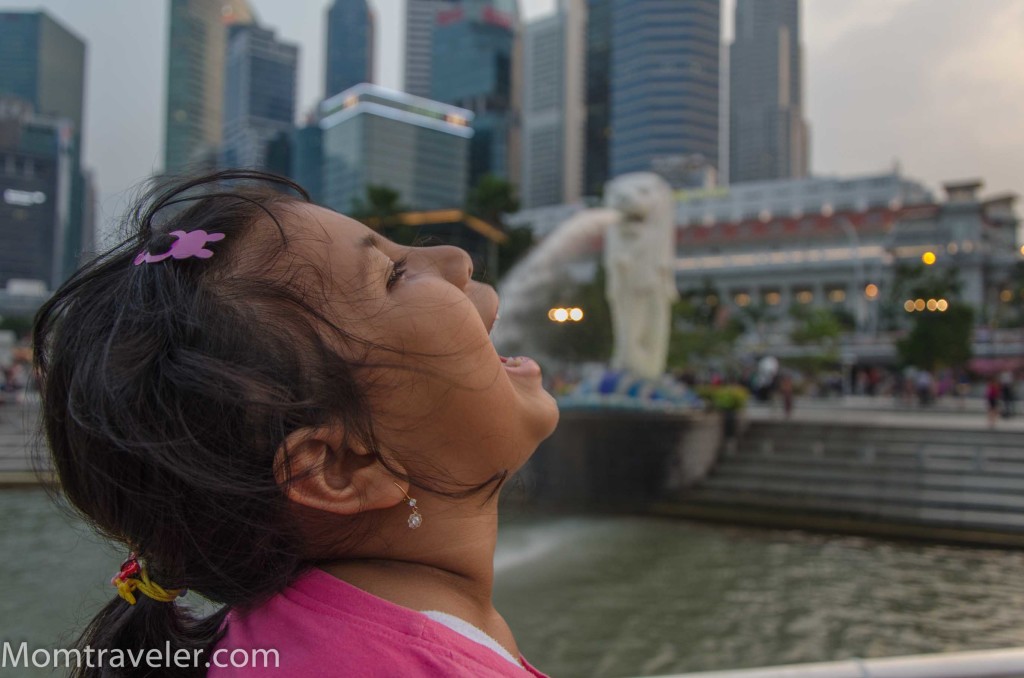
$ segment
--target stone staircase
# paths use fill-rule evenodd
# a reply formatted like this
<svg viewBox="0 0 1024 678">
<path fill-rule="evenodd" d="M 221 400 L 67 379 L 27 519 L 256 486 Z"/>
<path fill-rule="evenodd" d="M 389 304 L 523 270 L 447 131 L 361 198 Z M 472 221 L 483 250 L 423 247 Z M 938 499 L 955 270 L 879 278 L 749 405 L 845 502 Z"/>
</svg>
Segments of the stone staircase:
<svg viewBox="0 0 1024 678">
<path fill-rule="evenodd" d="M 1003 545 L 1024 546 L 1024 433 L 977 428 L 960 430 L 946 426 L 893 427 L 856 423 L 752 421 L 733 449 L 724 451 L 709 477 L 702 484 L 681 494 L 677 500 L 656 506 L 658 512 L 717 520 Z"/>
</svg>

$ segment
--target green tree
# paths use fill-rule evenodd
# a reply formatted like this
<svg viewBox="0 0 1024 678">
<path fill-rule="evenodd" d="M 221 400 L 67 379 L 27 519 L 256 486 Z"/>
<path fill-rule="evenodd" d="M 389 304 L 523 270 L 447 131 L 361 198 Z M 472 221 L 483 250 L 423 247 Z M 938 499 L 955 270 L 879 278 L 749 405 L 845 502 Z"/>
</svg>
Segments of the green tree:
<svg viewBox="0 0 1024 678">
<path fill-rule="evenodd" d="M 527 253 L 534 243 L 534 237 L 532 228 L 526 227 L 517 227 L 507 230 L 508 241 L 500 246 L 498 250 L 498 278 L 502 277 Z"/>
<path fill-rule="evenodd" d="M 366 186 L 365 197 L 353 199 L 352 217 L 362 221 L 372 228 L 379 231 L 395 242 L 405 245 L 414 245 L 420 232 L 417 227 L 403 225 L 397 223 L 396 216 L 409 210 L 402 202 L 400 193 L 396 190 L 384 185 L 371 185 Z"/>
<path fill-rule="evenodd" d="M 517 212 L 521 206 L 515 188 L 509 181 L 492 174 L 488 174 L 481 177 L 475 186 L 468 193 L 465 206 L 466 212 L 483 220 L 503 231 L 509 236 L 507 241 L 498 247 L 496 259 L 490 263 L 498 269 L 491 280 L 499 280 L 534 245 L 532 229 L 524 227 L 507 230 L 504 221 L 504 215 Z"/>
<path fill-rule="evenodd" d="M 880 311 L 880 323 L 884 329 L 894 330 L 904 328 L 907 320 L 904 305 L 907 300 L 926 299 L 943 299 L 951 300 L 959 295 L 962 288 L 958 268 L 951 267 L 926 266 L 922 263 L 897 263 L 895 267 L 889 294 L 883 302 Z"/>
<path fill-rule="evenodd" d="M 546 353 L 555 358 L 572 362 L 586 362 L 591 361 L 606 362 L 610 360 L 612 348 L 612 327 L 609 308 L 605 295 L 606 276 L 603 267 L 599 266 L 592 282 L 580 284 L 565 279 L 551 285 L 546 307 L 539 309 L 536 316 L 535 335 Z M 579 307 L 585 313 L 581 322 L 551 322 L 546 316 L 547 308 L 566 308 Z"/>
<path fill-rule="evenodd" d="M 897 350 L 904 364 L 911 365 L 923 369 L 932 370 L 945 367 L 959 368 L 965 365 L 971 356 L 971 338 L 974 321 L 974 310 L 964 303 L 950 303 L 947 312 L 917 312 L 913 314 L 912 326 L 908 335 L 897 342 Z"/>
<path fill-rule="evenodd" d="M 710 280 L 705 279 L 700 287 L 683 291 L 672 309 L 672 330 L 669 342 L 669 352 L 667 364 L 670 369 L 683 369 L 730 359 L 736 341 L 743 332 L 743 324 L 740 318 L 733 316 L 721 305 L 719 293 Z"/>
<path fill-rule="evenodd" d="M 468 192 L 465 208 L 466 212 L 478 217 L 499 228 L 504 229 L 503 215 L 519 211 L 520 203 L 513 185 L 505 179 L 491 174 L 487 174 L 481 177 L 476 185 Z"/>
<path fill-rule="evenodd" d="M 790 335 L 791 340 L 798 345 L 817 345 L 827 350 L 834 350 L 837 342 L 844 331 L 843 319 L 832 309 L 824 308 L 809 308 L 805 306 L 796 305 L 791 308 L 790 313 L 795 321 L 795 326 Z"/>
</svg>

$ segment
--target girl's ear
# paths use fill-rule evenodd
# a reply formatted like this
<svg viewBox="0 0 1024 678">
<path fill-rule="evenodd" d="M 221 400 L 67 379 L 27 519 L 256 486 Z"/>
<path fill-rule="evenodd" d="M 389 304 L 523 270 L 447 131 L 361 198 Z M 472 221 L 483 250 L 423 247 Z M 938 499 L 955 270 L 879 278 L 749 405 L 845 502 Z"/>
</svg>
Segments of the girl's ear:
<svg viewBox="0 0 1024 678">
<path fill-rule="evenodd" d="M 395 477 L 381 464 L 376 455 L 362 447 L 346 445 L 343 426 L 338 425 L 301 428 L 289 435 L 278 449 L 274 461 L 275 478 L 284 491 L 289 500 L 312 509 L 343 515 L 353 515 L 368 511 L 392 508 L 405 499 L 400 488 L 395 486 Z"/>
</svg>

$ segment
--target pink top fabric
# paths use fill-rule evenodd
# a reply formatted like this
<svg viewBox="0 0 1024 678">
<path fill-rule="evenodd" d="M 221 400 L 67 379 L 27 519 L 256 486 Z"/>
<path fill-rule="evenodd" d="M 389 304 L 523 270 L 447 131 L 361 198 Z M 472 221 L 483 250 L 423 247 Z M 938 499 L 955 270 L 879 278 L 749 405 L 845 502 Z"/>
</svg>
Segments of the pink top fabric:
<svg viewBox="0 0 1024 678">
<path fill-rule="evenodd" d="M 277 649 L 280 668 L 264 668 L 261 658 L 256 666 L 235 668 L 210 666 L 207 678 L 233 678 L 268 675 L 278 678 L 407 678 L 442 676 L 448 678 L 547 678 L 523 660 L 523 668 L 518 667 L 492 650 L 417 612 L 386 601 L 314 568 L 301 576 L 293 585 L 274 596 L 261 606 L 245 614 L 230 613 L 227 619 L 227 633 L 214 650 L 228 650 L 219 654 L 217 663 L 228 664 L 231 650 Z"/>
</svg>

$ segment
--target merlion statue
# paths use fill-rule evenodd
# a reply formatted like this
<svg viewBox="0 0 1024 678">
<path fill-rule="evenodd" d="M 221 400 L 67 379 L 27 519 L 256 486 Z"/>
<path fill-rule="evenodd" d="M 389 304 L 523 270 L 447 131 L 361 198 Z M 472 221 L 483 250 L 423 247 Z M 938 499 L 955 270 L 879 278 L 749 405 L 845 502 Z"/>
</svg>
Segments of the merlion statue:
<svg viewBox="0 0 1024 678">
<path fill-rule="evenodd" d="M 606 296 L 610 307 L 614 341 L 611 368 L 626 370 L 640 377 L 654 379 L 665 372 L 671 326 L 671 306 L 679 297 L 675 279 L 675 201 L 670 186 L 658 175 L 646 172 L 625 174 L 610 181 L 605 187 L 605 204 L 620 215 L 605 233 L 604 262 L 606 273 Z"/>
</svg>

